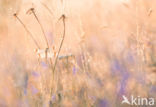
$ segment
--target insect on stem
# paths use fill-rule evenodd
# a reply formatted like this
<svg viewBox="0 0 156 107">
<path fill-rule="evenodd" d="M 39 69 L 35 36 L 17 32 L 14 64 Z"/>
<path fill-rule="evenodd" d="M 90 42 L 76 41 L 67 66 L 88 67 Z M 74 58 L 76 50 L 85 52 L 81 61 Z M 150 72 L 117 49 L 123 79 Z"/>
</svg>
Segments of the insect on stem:
<svg viewBox="0 0 156 107">
<path fill-rule="evenodd" d="M 39 20 L 34 10 L 34 8 L 30 8 L 27 12 L 29 14 L 30 13 L 31 14 L 32 12 L 35 18 L 39 24 L 45 39 L 47 46 L 45 53 L 46 55 L 46 62 L 47 60 L 47 51 L 49 48 L 49 44 L 47 38 L 45 34 L 45 32 L 42 25 Z M 50 64 L 53 70 L 53 63 L 51 57 L 50 59 Z"/>
<path fill-rule="evenodd" d="M 39 50 L 40 48 L 40 47 L 32 34 L 27 28 L 20 18 L 17 16 L 17 13 L 14 13 L 13 16 L 19 21 L 26 31 L 30 36 L 35 44 L 38 48 Z"/>
</svg>

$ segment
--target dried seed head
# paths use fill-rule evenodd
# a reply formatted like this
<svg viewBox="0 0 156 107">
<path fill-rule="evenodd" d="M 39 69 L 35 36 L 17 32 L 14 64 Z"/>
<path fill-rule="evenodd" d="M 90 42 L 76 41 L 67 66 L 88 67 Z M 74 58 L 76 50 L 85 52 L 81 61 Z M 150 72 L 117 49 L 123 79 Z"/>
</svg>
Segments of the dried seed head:
<svg viewBox="0 0 156 107">
<path fill-rule="evenodd" d="M 59 18 L 59 20 L 63 19 L 63 20 L 66 18 L 65 14 L 61 14 L 63 15 Z"/>
<path fill-rule="evenodd" d="M 31 11 L 34 11 L 34 8 L 30 8 Z"/>
<path fill-rule="evenodd" d="M 62 16 L 62 18 L 65 18 L 66 17 L 64 13 Z"/>
<path fill-rule="evenodd" d="M 26 13 L 27 14 L 32 14 L 32 13 L 34 10 L 34 8 L 30 8 Z"/>
<path fill-rule="evenodd" d="M 17 17 L 17 13 L 14 13 L 13 16 L 16 17 Z"/>
</svg>

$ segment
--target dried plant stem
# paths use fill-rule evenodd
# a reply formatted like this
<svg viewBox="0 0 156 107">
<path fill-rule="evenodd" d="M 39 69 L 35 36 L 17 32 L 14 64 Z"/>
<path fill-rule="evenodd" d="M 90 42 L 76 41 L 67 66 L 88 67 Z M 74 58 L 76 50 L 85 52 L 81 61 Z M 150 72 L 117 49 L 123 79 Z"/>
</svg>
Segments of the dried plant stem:
<svg viewBox="0 0 156 107">
<path fill-rule="evenodd" d="M 60 17 L 59 21 L 61 18 L 63 22 L 63 26 L 64 30 L 63 28 L 63 34 L 61 42 L 59 46 L 59 49 L 57 54 L 55 60 L 52 72 L 53 72 L 52 84 L 54 84 L 54 76 L 57 63 L 58 59 L 59 59 L 59 55 L 64 41 L 66 29 L 65 26 L 65 18 L 66 18 L 64 14 Z M 51 96 L 54 90 L 54 87 L 51 87 L 51 92 L 50 90 Z M 58 84 L 58 80 L 56 80 L 57 85 Z M 57 88 L 57 87 L 56 86 L 56 88 Z"/>
<path fill-rule="evenodd" d="M 42 25 L 39 20 L 34 10 L 34 8 L 29 9 L 31 10 L 33 14 L 40 26 L 45 39 L 47 46 L 48 50 L 49 48 L 49 44 L 47 38 L 45 34 L 45 32 Z"/>
<path fill-rule="evenodd" d="M 141 30 L 140 32 L 139 18 L 139 3 L 140 2 L 136 1 L 136 33 L 137 47 L 137 52 L 138 60 L 137 58 L 138 61 L 137 66 L 137 70 L 141 72 L 143 71 L 143 60 L 141 59 L 142 57 L 142 52 L 141 54 L 142 49 L 140 48 L 142 48 L 141 41 L 141 35 L 140 34 Z"/>
<path fill-rule="evenodd" d="M 31 8 L 30 11 L 32 11 L 32 12 L 35 17 L 35 18 L 39 24 L 45 39 L 47 46 L 46 50 L 50 49 L 49 48 L 49 45 L 48 40 L 45 34 L 45 32 L 42 25 L 39 20 L 34 10 L 34 8 Z M 50 64 L 53 69 L 53 63 L 51 57 L 50 59 Z M 47 56 L 47 52 L 46 55 Z M 47 61 L 47 57 L 46 58 Z"/>
<path fill-rule="evenodd" d="M 53 15 L 53 13 L 47 5 L 41 2 L 41 3 L 45 8 L 51 15 L 52 17 Z"/>
<path fill-rule="evenodd" d="M 53 74 L 54 74 L 57 63 L 60 52 L 64 41 L 65 35 L 65 30 L 66 32 L 65 25 L 65 18 L 66 18 L 64 14 L 63 14 L 60 19 L 62 19 L 63 23 L 63 29 L 64 27 L 62 39 L 59 47 L 58 54 L 56 56 L 55 63 L 54 61 Z"/>
<path fill-rule="evenodd" d="M 35 39 L 32 34 L 27 28 L 20 18 L 18 17 L 16 13 L 15 12 L 14 16 L 22 25 L 26 31 L 30 36 L 38 48 L 39 50 L 40 48 L 40 47 Z M 42 83 L 41 82 L 44 81 L 45 80 L 42 74 L 40 73 L 42 72 L 39 72 L 41 76 L 41 80 L 40 84 L 41 83 L 40 85 L 42 93 L 45 91 L 43 91 L 43 87 Z M 40 62 L 39 60 L 38 58 L 38 62 Z M 40 64 L 41 63 L 39 63 L 39 64 Z"/>
<path fill-rule="evenodd" d="M 28 34 L 29 34 L 33 41 L 36 45 L 39 50 L 40 48 L 40 46 L 39 45 L 32 34 L 25 25 L 22 21 L 17 15 L 16 12 L 14 15 L 16 19 L 20 22 Z"/>
</svg>

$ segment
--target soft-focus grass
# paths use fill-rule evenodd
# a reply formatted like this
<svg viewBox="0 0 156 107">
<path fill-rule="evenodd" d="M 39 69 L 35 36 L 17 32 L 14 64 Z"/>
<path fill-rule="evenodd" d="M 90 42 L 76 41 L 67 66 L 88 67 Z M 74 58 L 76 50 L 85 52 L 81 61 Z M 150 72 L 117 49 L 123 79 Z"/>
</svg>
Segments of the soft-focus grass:
<svg viewBox="0 0 156 107">
<path fill-rule="evenodd" d="M 63 106 L 67 107 L 76 106 L 84 106 L 115 107 L 113 106 L 121 107 L 122 95 L 130 96 L 132 95 L 144 97 L 152 97 L 156 98 L 156 46 L 156 38 L 155 34 L 156 24 L 155 20 L 156 16 L 155 10 L 156 1 L 154 0 L 108 0 L 62 0 L 63 4 L 60 0 L 42 0 L 40 3 L 39 0 L 0 0 L 0 58 L 0 107 L 18 107 Z M 35 12 L 39 19 L 43 27 L 52 51 L 57 54 L 64 30 L 61 18 L 59 21 L 59 19 L 63 13 L 67 18 L 65 19 L 66 25 L 66 36 L 60 52 L 60 57 L 72 54 L 74 56 L 67 58 L 59 58 L 56 67 L 54 76 L 49 62 L 44 59 L 39 61 L 34 50 L 37 48 L 29 35 L 18 21 L 13 15 L 16 11 L 23 22 L 35 37 L 36 40 L 40 45 L 42 49 L 47 48 L 41 29 L 35 18 L 31 15 L 26 14 L 26 12 L 30 7 L 35 7 Z M 42 3 L 43 3 L 52 11 L 50 13 Z M 52 60 L 53 64 L 56 58 L 55 56 Z"/>
</svg>

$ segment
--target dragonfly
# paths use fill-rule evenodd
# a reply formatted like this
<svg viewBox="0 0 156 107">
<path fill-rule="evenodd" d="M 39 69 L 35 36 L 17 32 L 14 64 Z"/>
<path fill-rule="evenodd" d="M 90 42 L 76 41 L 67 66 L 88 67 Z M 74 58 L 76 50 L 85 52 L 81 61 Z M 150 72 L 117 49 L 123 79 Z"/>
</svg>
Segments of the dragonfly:
<svg viewBox="0 0 156 107">
<path fill-rule="evenodd" d="M 57 55 L 57 53 L 48 48 L 44 49 L 35 49 L 35 53 L 36 53 L 38 58 L 44 59 L 53 58 Z"/>
<path fill-rule="evenodd" d="M 45 49 L 35 49 L 35 53 L 36 53 L 38 58 L 44 59 L 55 58 L 56 57 L 58 53 L 55 52 L 47 48 Z M 74 57 L 74 55 L 70 54 L 66 54 L 68 55 L 61 55 L 57 58 L 59 58 L 59 60 L 65 59 L 70 57 Z"/>
</svg>

